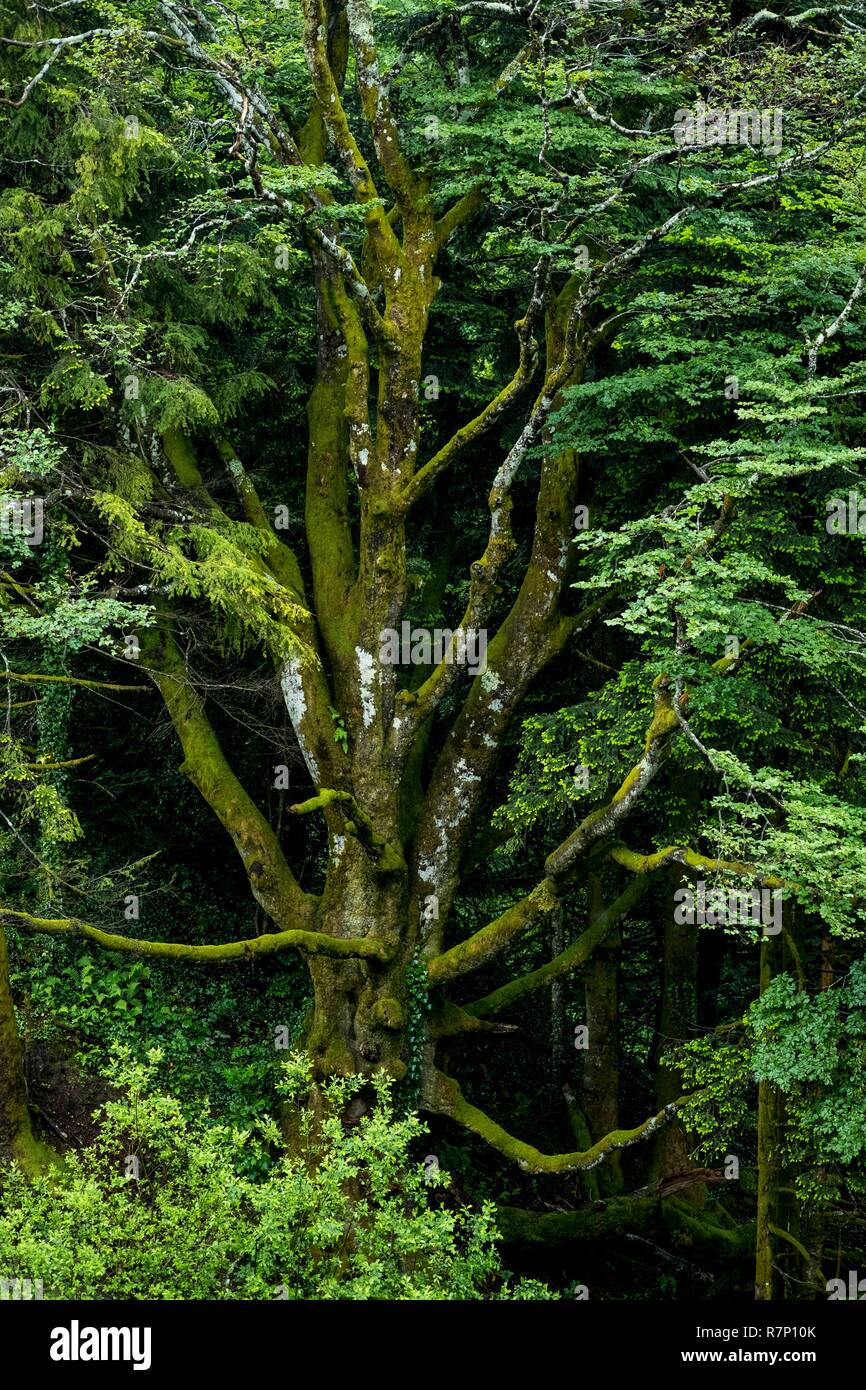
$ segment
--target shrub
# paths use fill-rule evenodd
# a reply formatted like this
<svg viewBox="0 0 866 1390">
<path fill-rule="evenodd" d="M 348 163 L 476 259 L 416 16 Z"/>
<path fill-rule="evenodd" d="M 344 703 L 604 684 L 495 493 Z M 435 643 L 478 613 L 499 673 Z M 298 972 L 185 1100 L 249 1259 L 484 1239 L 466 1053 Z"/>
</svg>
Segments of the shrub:
<svg viewBox="0 0 866 1390">
<path fill-rule="evenodd" d="M 490 1203 L 475 1212 L 446 1206 L 448 1175 L 428 1171 L 409 1154 L 412 1143 L 425 1131 L 417 1116 L 397 1114 L 387 1077 L 374 1079 L 375 1103 L 356 1125 L 345 1126 L 340 1116 L 359 1083 L 340 1079 L 324 1088 L 329 1110 L 316 1126 L 309 1111 L 301 1109 L 302 1157 L 283 1156 L 258 1180 L 250 1174 L 268 1167 L 249 1162 L 249 1149 L 280 1145 L 280 1134 L 272 1118 L 244 1131 L 212 1122 L 207 1108 L 191 1120 L 177 1099 L 155 1087 L 158 1049 L 142 1065 L 120 1050 L 115 1079 L 124 1096 L 103 1106 L 98 1141 L 67 1158 L 61 1168 L 30 1182 L 13 1166 L 7 1170 L 0 1198 L 0 1270 L 5 1278 L 42 1279 L 45 1298 L 106 1300 L 413 1299 L 552 1298 L 546 1287 L 529 1281 L 512 1285 L 503 1275 L 496 1246 L 495 1211 Z M 311 1083 L 305 1060 L 295 1057 L 285 1064 L 281 1090 L 289 1102 L 301 1105 Z"/>
</svg>

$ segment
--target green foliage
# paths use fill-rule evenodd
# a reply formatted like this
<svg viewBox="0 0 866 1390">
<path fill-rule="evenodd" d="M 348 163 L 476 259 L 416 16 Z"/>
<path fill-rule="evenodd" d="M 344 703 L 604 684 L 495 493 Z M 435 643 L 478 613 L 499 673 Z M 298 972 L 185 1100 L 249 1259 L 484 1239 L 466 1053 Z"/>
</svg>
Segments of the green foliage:
<svg viewBox="0 0 866 1390">
<path fill-rule="evenodd" d="M 712 1034 L 666 1050 L 666 1056 L 682 1078 L 684 1096 L 696 1092 L 696 1096 L 684 1106 L 683 1121 L 687 1130 L 695 1139 L 695 1154 L 698 1159 L 718 1161 L 737 1146 L 738 1137 L 748 1132 L 753 1101 L 753 1076 L 750 1051 L 742 1027 L 737 1027 L 732 1033 Z"/>
<path fill-rule="evenodd" d="M 422 951 L 417 948 L 406 970 L 407 994 L 407 1025 L 406 1029 L 408 1056 L 405 1075 L 402 1085 L 403 1101 L 410 1110 L 420 1104 L 421 1097 L 420 1093 L 423 1070 L 423 1050 L 425 1039 L 425 1020 L 430 1011 L 429 986 L 426 960 Z"/>
<path fill-rule="evenodd" d="M 866 1045 L 866 967 L 858 960 L 844 978 L 816 994 L 810 994 L 787 972 L 773 979 L 736 1028 L 697 1039 L 670 1050 L 669 1056 L 695 1097 L 684 1110 L 686 1127 L 697 1136 L 699 1155 L 717 1160 L 733 1147 L 748 1125 L 751 1086 L 756 1082 L 772 1083 L 784 1095 L 786 1122 L 784 1148 L 802 1202 L 820 1206 L 842 1195 L 866 1192 L 866 1103 L 863 1062 Z"/>
<path fill-rule="evenodd" d="M 348 733 L 342 716 L 333 706 L 329 706 L 329 711 L 334 727 L 333 739 L 341 748 L 345 754 L 348 750 Z"/>
<path fill-rule="evenodd" d="M 15 1168 L 5 1174 L 0 1199 L 0 1264 L 10 1277 L 43 1279 L 46 1297 L 98 1299 L 413 1299 L 549 1298 L 545 1286 L 527 1281 L 513 1288 L 501 1277 L 494 1210 L 452 1210 L 435 1199 L 449 1184 L 446 1173 L 426 1174 L 409 1149 L 424 1130 L 416 1117 L 396 1115 L 386 1079 L 376 1080 L 376 1107 L 355 1126 L 346 1128 L 339 1114 L 357 1088 L 347 1080 L 325 1088 L 329 1109 L 316 1135 L 309 1131 L 307 1158 L 282 1157 L 262 1181 L 245 1176 L 242 1159 L 248 1149 L 278 1144 L 280 1135 L 272 1119 L 243 1130 L 212 1122 L 207 1110 L 189 1120 L 176 1099 L 155 1088 L 155 1069 L 162 1055 L 154 1048 L 145 1064 L 134 1063 L 126 1051 L 115 1058 L 115 1081 L 127 1094 L 105 1105 L 99 1137 L 91 1147 L 66 1159 L 63 1171 L 28 1184 Z M 298 1058 L 286 1065 L 282 1090 L 288 1102 L 300 1103 L 311 1084 L 307 1064 Z M 140 1179 L 128 1175 L 125 1154 L 139 1159 Z"/>
<path fill-rule="evenodd" d="M 749 1025 L 753 1035 L 752 1066 L 757 1080 L 773 1082 L 785 1095 L 789 1119 L 787 1146 L 798 1171 L 798 1187 L 805 1198 L 827 1200 L 826 1172 L 822 1183 L 816 1172 L 822 1164 L 845 1173 L 858 1192 L 866 1191 L 866 990 L 866 966 L 859 960 L 842 980 L 814 996 L 799 988 L 789 974 L 778 976 L 749 1011 Z"/>
</svg>

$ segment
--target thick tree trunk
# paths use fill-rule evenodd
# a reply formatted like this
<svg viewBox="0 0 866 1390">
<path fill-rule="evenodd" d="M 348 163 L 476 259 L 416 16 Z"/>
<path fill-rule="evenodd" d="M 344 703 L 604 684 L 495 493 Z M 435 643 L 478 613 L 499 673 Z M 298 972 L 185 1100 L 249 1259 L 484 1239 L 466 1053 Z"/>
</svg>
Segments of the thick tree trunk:
<svg viewBox="0 0 866 1390">
<path fill-rule="evenodd" d="M 315 926 L 329 935 L 345 938 L 375 936 L 395 943 L 394 953 L 388 961 L 310 957 L 308 963 L 314 993 L 305 1042 L 316 1081 L 335 1075 L 368 1077 L 381 1069 L 398 1082 L 405 1077 L 410 1061 L 407 1024 L 409 1017 L 409 968 L 418 935 L 407 928 L 405 866 L 380 868 L 355 838 L 346 837 L 321 903 Z"/>
<path fill-rule="evenodd" d="M 407 981 L 406 962 L 401 957 L 391 968 L 373 967 L 362 961 L 337 961 L 323 958 L 310 962 L 314 991 L 313 1009 L 306 1042 L 317 1080 L 337 1075 L 369 1076 L 381 1069 L 397 1081 L 405 1077 L 409 1059 L 405 1027 L 407 1015 Z"/>
</svg>

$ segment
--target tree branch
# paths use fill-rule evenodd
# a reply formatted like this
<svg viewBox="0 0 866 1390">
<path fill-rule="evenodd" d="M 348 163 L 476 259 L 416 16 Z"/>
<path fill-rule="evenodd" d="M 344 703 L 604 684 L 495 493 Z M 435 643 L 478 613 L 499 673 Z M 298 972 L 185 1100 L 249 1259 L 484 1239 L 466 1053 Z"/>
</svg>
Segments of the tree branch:
<svg viewBox="0 0 866 1390">
<path fill-rule="evenodd" d="M 162 695 L 185 754 L 181 768 L 228 831 L 241 858 L 253 895 L 266 912 L 278 923 L 293 919 L 310 922 L 317 900 L 302 890 L 287 862 L 272 827 L 253 802 L 230 767 L 197 693 L 192 689 L 183 659 L 171 635 L 148 633 L 142 647 L 142 662 L 151 672 Z"/>
<path fill-rule="evenodd" d="M 130 954 L 191 961 L 206 964 L 271 954 L 293 946 L 310 955 L 325 955 L 338 958 L 365 958 L 387 962 L 393 955 L 396 943 L 382 938 L 338 938 L 313 930 L 293 929 L 220 944 L 195 945 L 130 938 L 106 932 L 79 919 L 42 919 L 23 912 L 0 907 L 0 919 L 21 924 L 27 929 L 36 933 L 83 936 L 106 949 Z"/>
<path fill-rule="evenodd" d="M 429 962 L 428 975 L 431 984 L 441 984 L 482 966 L 506 948 L 512 941 L 555 907 L 558 900 L 552 880 L 546 879 L 528 895 L 480 930 Z"/>
<path fill-rule="evenodd" d="M 545 861 L 545 870 L 552 878 L 562 877 L 598 839 L 606 838 L 629 813 L 659 769 L 669 749 L 671 737 L 679 728 L 667 677 L 661 676 L 653 683 L 654 716 L 646 737 L 644 755 L 630 771 L 609 802 L 591 812 L 570 836 Z"/>
<path fill-rule="evenodd" d="M 615 846 L 608 851 L 608 858 L 637 875 L 652 874 L 663 867 L 673 864 L 679 864 L 689 868 L 730 874 L 757 882 L 764 886 L 773 888 L 784 887 L 783 881 L 774 875 L 761 876 L 756 866 L 739 861 L 728 861 L 700 854 L 686 847 L 678 846 L 669 846 L 646 855 L 642 855 L 623 846 Z"/>
<path fill-rule="evenodd" d="M 403 492 L 403 504 L 407 509 L 420 499 L 443 470 L 447 468 L 467 445 L 478 442 L 505 412 L 530 382 L 536 368 L 537 348 L 534 332 L 542 314 L 549 280 L 548 260 L 545 256 L 536 264 L 533 292 L 525 314 L 515 325 L 519 343 L 519 361 L 512 378 L 476 417 L 460 428 L 448 442 L 417 471 Z"/>
<path fill-rule="evenodd" d="M 56 682 L 75 685 L 83 688 L 104 689 L 115 691 L 128 691 L 139 692 L 151 691 L 152 687 L 145 685 L 134 685 L 96 681 L 64 675 L 23 673 L 4 671 L 0 675 L 8 679 L 24 682 Z"/>
<path fill-rule="evenodd" d="M 400 208 L 405 214 L 413 210 L 417 194 L 416 180 L 402 152 L 400 132 L 391 110 L 387 82 L 380 71 L 371 7 L 367 0 L 346 0 L 346 10 L 355 59 L 356 80 L 362 109 L 372 135 L 379 163 Z"/>
<path fill-rule="evenodd" d="M 593 1168 L 605 1160 L 608 1154 L 621 1150 L 650 1137 L 676 1117 L 679 1102 L 673 1102 L 631 1130 L 616 1130 L 605 1136 L 585 1151 L 555 1154 L 546 1154 L 511 1135 L 482 1111 L 465 1100 L 457 1082 L 441 1073 L 436 1073 L 424 1097 L 426 1107 L 434 1112 L 448 1116 L 477 1135 L 508 1159 L 516 1162 L 524 1171 L 542 1173 L 560 1173 Z"/>
<path fill-rule="evenodd" d="M 498 1012 L 526 995 L 548 984 L 554 979 L 584 964 L 595 950 L 644 895 L 650 885 L 651 876 L 645 875 L 634 878 L 616 899 L 596 915 L 591 924 L 572 944 L 539 969 L 511 981 L 479 1000 L 464 1006 L 466 1012 L 475 1017 L 485 1017 Z"/>
</svg>

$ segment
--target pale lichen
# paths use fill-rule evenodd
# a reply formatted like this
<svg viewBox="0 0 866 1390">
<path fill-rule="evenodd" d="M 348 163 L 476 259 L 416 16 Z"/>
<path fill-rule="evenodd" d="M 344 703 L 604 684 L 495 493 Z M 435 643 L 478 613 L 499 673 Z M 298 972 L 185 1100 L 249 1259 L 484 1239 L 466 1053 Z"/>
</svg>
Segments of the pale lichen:
<svg viewBox="0 0 866 1390">
<path fill-rule="evenodd" d="M 302 724 L 308 712 L 306 697 L 304 692 L 301 663 L 298 658 L 294 657 L 286 661 L 280 674 L 280 684 L 288 714 L 300 748 L 315 786 L 319 785 L 319 771 L 316 761 L 307 745 Z"/>
<path fill-rule="evenodd" d="M 359 684 L 362 720 L 365 728 L 369 727 L 373 724 L 376 713 L 376 666 L 373 655 L 359 646 L 355 649 L 359 675 Z"/>
</svg>

